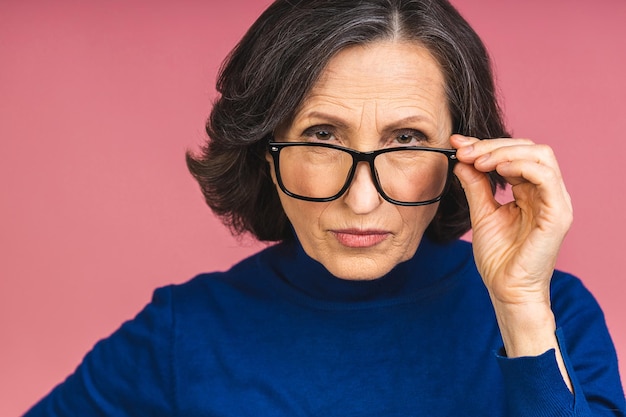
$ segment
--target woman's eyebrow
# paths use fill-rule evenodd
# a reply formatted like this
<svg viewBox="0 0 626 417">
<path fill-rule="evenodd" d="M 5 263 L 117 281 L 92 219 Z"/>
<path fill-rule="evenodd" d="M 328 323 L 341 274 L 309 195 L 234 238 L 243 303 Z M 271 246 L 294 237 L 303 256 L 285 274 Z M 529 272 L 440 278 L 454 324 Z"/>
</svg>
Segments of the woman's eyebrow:
<svg viewBox="0 0 626 417">
<path fill-rule="evenodd" d="M 344 120 L 340 118 L 335 114 L 326 113 L 316 110 L 314 110 L 303 114 L 297 118 L 302 121 L 310 119 L 315 119 L 319 121 L 324 124 L 329 124 L 342 129 L 349 129 L 349 124 Z"/>
<path fill-rule="evenodd" d="M 425 125 L 429 128 L 433 128 L 436 127 L 436 123 L 430 118 L 422 115 L 412 115 L 392 122 L 388 124 L 383 127 L 383 131 L 390 132 L 396 130 L 405 128 L 418 127 L 416 124 Z"/>
<path fill-rule="evenodd" d="M 391 122 L 383 126 L 381 130 L 383 132 L 391 132 L 399 129 L 413 127 L 410 125 L 419 124 L 426 124 L 430 127 L 435 127 L 435 123 L 431 118 L 421 115 L 411 115 Z M 318 120 L 322 123 L 327 123 L 338 128 L 345 129 L 349 129 L 351 124 L 334 114 L 318 111 L 320 110 L 313 110 L 313 111 L 305 113 L 297 118 L 301 121 L 312 119 Z"/>
</svg>

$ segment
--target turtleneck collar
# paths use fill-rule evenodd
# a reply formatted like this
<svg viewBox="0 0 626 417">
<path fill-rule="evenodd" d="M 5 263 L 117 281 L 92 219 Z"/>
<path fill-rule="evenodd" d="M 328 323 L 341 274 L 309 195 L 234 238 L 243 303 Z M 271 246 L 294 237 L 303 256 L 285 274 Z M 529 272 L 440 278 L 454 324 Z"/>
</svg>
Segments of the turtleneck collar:
<svg viewBox="0 0 626 417">
<path fill-rule="evenodd" d="M 298 241 L 284 242 L 272 248 L 265 260 L 278 276 L 282 283 L 306 297 L 327 302 L 352 302 L 387 301 L 398 298 L 411 297 L 422 294 L 426 295 L 442 285 L 450 285 L 452 277 L 456 276 L 460 268 L 466 267 L 468 258 L 472 256 L 470 245 L 466 242 L 458 241 L 447 244 L 436 244 L 424 236 L 415 254 L 410 260 L 400 263 L 385 276 L 372 280 L 347 280 L 335 277 L 320 263 L 308 256 Z M 460 250 L 459 245 L 466 246 L 465 250 Z"/>
</svg>

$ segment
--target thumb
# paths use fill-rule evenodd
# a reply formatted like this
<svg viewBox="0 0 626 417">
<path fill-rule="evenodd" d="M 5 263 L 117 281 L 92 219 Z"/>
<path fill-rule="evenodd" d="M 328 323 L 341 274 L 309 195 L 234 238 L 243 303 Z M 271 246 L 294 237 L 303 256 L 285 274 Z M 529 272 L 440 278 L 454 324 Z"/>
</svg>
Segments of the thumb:
<svg viewBox="0 0 626 417">
<path fill-rule="evenodd" d="M 491 186 L 487 175 L 477 170 L 471 165 L 460 162 L 454 167 L 454 172 L 461 184 L 466 196 L 468 202 L 472 224 L 474 224 L 484 217 L 490 214 L 498 208 L 499 204 L 495 199 L 492 193 Z"/>
</svg>

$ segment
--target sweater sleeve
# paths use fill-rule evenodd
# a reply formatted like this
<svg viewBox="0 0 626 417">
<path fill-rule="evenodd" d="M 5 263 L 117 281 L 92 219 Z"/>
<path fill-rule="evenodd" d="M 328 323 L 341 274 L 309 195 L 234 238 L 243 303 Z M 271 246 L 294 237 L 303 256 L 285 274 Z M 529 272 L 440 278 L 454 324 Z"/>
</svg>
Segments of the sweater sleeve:
<svg viewBox="0 0 626 417">
<path fill-rule="evenodd" d="M 566 368 L 572 382 L 574 393 L 570 392 L 565 384 L 559 371 L 554 350 L 550 350 L 537 357 L 506 358 L 503 351 L 499 352 L 497 359 L 504 377 L 507 406 L 507 416 L 529 417 L 534 416 L 626 416 L 626 405 L 619 374 L 616 353 L 607 328 L 602 311 L 593 297 L 576 277 L 558 272 L 553 277 L 552 290 L 552 306 L 557 322 L 557 330 L 556 335 Z"/>
<path fill-rule="evenodd" d="M 58 417 L 125 416 L 175 415 L 171 405 L 173 395 L 172 368 L 172 345 L 173 319 L 170 289 L 166 287 L 155 291 L 152 301 L 132 320 L 125 323 L 109 337 L 98 342 L 85 357 L 74 373 L 58 386 L 26 413 L 24 417 Z"/>
</svg>

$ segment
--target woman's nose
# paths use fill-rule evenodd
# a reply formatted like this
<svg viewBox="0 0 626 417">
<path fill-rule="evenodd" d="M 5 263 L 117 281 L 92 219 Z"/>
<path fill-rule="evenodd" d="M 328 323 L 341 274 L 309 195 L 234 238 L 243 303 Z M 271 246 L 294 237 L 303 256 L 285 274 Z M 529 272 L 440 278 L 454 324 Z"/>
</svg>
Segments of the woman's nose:
<svg viewBox="0 0 626 417">
<path fill-rule="evenodd" d="M 370 169 L 367 163 L 362 162 L 357 165 L 355 173 L 350 186 L 343 197 L 344 201 L 351 209 L 355 214 L 366 214 L 377 208 L 382 202 L 382 198 L 379 194 L 374 183 Z"/>
</svg>

